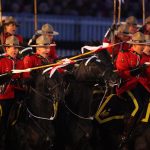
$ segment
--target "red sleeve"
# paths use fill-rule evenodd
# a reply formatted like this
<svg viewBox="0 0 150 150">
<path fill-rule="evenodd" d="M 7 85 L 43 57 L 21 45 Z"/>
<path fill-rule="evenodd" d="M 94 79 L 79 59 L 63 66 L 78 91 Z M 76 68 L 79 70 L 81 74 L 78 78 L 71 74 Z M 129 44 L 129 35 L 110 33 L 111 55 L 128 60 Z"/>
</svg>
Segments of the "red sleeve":
<svg viewBox="0 0 150 150">
<path fill-rule="evenodd" d="M 25 56 L 23 61 L 25 70 L 27 68 L 31 68 L 33 66 L 33 62 L 31 56 Z"/>
<path fill-rule="evenodd" d="M 126 79 L 131 76 L 130 73 L 128 59 L 129 59 L 126 54 L 127 53 L 119 52 L 116 62 L 116 67 L 119 72 L 119 73 L 121 77 Z"/>
<path fill-rule="evenodd" d="M 24 65 L 24 67 L 25 69 L 30 68 L 32 68 L 33 64 L 33 62 L 31 58 L 31 56 L 25 56 L 23 61 Z M 30 76 L 30 72 L 26 72 L 22 75 L 26 78 L 29 78 Z"/>
<path fill-rule="evenodd" d="M 105 37 L 103 40 L 103 43 L 108 43 L 108 44 L 112 42 L 109 40 L 109 39 Z"/>
</svg>

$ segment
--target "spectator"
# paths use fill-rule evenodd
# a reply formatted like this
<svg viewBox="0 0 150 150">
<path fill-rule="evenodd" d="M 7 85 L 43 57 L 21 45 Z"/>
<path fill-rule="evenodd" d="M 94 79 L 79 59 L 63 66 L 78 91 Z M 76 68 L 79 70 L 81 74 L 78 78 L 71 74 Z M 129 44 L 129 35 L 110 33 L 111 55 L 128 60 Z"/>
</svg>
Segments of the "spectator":
<svg viewBox="0 0 150 150">
<path fill-rule="evenodd" d="M 54 14 L 61 15 L 65 14 L 70 15 L 89 16 L 97 16 L 110 18 L 111 17 L 112 19 L 113 13 L 113 1 L 108 0 L 104 2 L 102 1 L 95 0 L 94 2 L 91 0 L 78 0 L 74 1 L 68 0 L 63 1 L 59 0 L 49 0 L 45 1 L 39 0 L 38 3 L 38 5 L 39 13 L 50 14 Z M 124 18 L 133 14 L 137 15 L 135 16 L 137 17 L 141 16 L 142 9 L 141 4 L 142 6 L 141 2 L 137 1 L 132 1 L 126 0 L 125 3 L 122 3 L 122 8 L 121 13 L 123 18 Z M 13 3 L 9 0 L 7 0 L 3 6 L 5 7 L 4 10 L 7 11 L 12 11 L 9 4 L 11 3 L 13 7 L 14 6 L 13 11 L 17 12 L 20 11 L 24 11 L 24 13 L 27 8 L 28 11 L 26 12 L 29 12 L 31 6 L 28 5 L 31 4 L 31 1 L 27 0 L 14 0 Z M 146 12 L 145 11 L 146 15 L 149 15 L 147 10 L 149 10 L 150 5 L 149 0 L 145 0 L 145 4 L 146 4 L 145 8 Z M 18 7 L 18 6 L 26 8 L 21 10 Z M 16 9 L 14 9 L 14 8 L 18 8 Z M 131 8 L 133 9 L 128 9 Z"/>
</svg>

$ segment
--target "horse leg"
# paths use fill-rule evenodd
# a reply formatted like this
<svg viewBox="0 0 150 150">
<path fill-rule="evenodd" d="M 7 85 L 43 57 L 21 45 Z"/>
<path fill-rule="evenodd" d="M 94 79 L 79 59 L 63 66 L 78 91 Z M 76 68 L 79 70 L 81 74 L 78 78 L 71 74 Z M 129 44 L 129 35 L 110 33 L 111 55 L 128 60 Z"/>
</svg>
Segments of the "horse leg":
<svg viewBox="0 0 150 150">
<path fill-rule="evenodd" d="M 145 109 L 148 101 L 147 97 L 147 93 L 144 88 L 139 85 L 137 87 L 139 88 L 133 89 L 130 93 L 128 90 L 128 94 L 135 105 L 134 101 L 135 102 L 136 101 L 135 109 L 136 107 L 137 109 L 138 110 L 134 109 L 131 113 L 131 114 L 126 120 L 124 132 L 121 140 L 121 144 L 119 145 L 128 145 L 128 143 L 132 136 L 135 131 L 135 130 L 137 126 L 140 122 L 144 112 L 145 112 Z M 136 113 L 133 112 L 136 110 Z M 142 93 L 143 95 L 140 94 Z"/>
</svg>

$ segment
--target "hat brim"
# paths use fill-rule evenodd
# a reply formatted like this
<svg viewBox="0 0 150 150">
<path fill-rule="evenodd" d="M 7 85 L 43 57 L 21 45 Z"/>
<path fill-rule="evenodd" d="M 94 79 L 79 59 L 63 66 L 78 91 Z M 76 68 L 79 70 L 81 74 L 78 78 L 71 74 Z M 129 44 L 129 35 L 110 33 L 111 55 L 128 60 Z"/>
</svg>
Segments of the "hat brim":
<svg viewBox="0 0 150 150">
<path fill-rule="evenodd" d="M 11 24 L 14 24 L 18 27 L 21 25 L 15 22 L 9 22 L 7 23 L 3 23 L 3 26 Z"/>
<path fill-rule="evenodd" d="M 21 48 L 25 48 L 23 46 L 17 45 L 12 45 L 4 44 L 1 46 L 8 47 L 14 47 Z"/>
<path fill-rule="evenodd" d="M 118 34 L 130 37 L 133 35 L 127 32 L 120 32 L 116 31 L 115 34 L 116 35 L 120 35 Z"/>
<path fill-rule="evenodd" d="M 46 32 L 50 35 L 55 35 L 53 36 L 58 35 L 59 35 L 59 32 L 53 31 L 52 33 Z"/>
<path fill-rule="evenodd" d="M 127 33 L 121 32 L 123 33 L 119 33 L 125 36 L 132 37 L 132 34 L 128 33 Z"/>
<path fill-rule="evenodd" d="M 147 22 L 146 21 L 144 25 L 149 24 L 150 24 L 150 21 Z"/>
<path fill-rule="evenodd" d="M 131 44 L 135 45 L 133 44 L 140 45 L 149 45 L 150 43 L 150 42 L 136 42 L 132 41 L 127 41 L 126 43 Z"/>
<path fill-rule="evenodd" d="M 34 47 L 47 47 L 56 46 L 56 44 L 51 44 L 49 45 L 29 45 L 27 46 Z"/>
<path fill-rule="evenodd" d="M 34 47 L 50 47 L 50 45 L 29 45 L 27 46 Z"/>
</svg>

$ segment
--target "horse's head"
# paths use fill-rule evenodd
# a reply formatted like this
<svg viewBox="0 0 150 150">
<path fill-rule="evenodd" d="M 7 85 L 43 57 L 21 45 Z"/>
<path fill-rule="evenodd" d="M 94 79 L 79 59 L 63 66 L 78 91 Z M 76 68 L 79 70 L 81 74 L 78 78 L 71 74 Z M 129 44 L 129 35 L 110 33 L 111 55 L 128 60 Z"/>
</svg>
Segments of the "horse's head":
<svg viewBox="0 0 150 150">
<path fill-rule="evenodd" d="M 100 59 L 103 64 L 102 64 L 98 67 L 102 67 L 102 65 L 103 65 L 106 66 L 102 68 L 104 68 L 103 70 L 103 74 L 102 72 L 101 76 L 105 81 L 106 82 L 110 85 L 108 86 L 113 86 L 117 84 L 120 84 L 120 78 L 119 76 L 115 71 L 114 65 L 112 64 L 112 60 L 109 54 L 105 48 L 104 50 L 100 51 L 97 55 L 99 59 Z"/>
<path fill-rule="evenodd" d="M 101 73 L 102 75 L 103 71 L 104 69 L 105 71 L 105 67 L 104 64 L 95 56 L 93 56 L 87 60 L 83 60 L 76 68 L 75 66 L 73 73 L 74 71 L 74 74 L 75 78 L 79 81 L 84 81 L 86 82 L 91 81 L 89 82 L 93 81 L 93 82 L 98 80 L 100 76 Z"/>
<path fill-rule="evenodd" d="M 84 81 L 88 82 L 89 81 L 93 81 L 97 83 L 98 83 L 99 80 L 102 83 L 107 83 L 111 85 L 116 84 L 118 82 L 119 78 L 118 74 L 115 71 L 114 73 L 114 68 L 111 62 L 111 60 L 105 51 L 104 51 L 95 56 L 90 57 L 86 62 L 85 60 L 80 63 L 78 67 L 74 69 L 74 74 L 77 80 L 80 81 Z"/>
<path fill-rule="evenodd" d="M 29 92 L 30 97 L 27 103 L 28 110 L 36 116 L 38 116 L 42 118 L 48 118 L 55 117 L 55 116 L 57 112 L 58 102 L 59 102 L 64 99 L 63 98 L 64 95 L 62 85 L 62 79 L 59 73 L 57 71 L 50 79 L 49 74 L 46 73 L 42 74 L 41 72 L 38 72 L 34 73 L 32 84 L 31 84 Z"/>
<path fill-rule="evenodd" d="M 108 88 L 107 87 L 113 86 L 117 84 L 119 79 L 118 74 L 113 71 L 114 69 L 112 64 L 111 63 L 111 59 L 108 58 L 110 57 L 103 58 L 106 54 L 104 53 L 100 53 L 99 56 L 95 55 L 91 57 L 87 60 L 84 60 L 74 67 L 73 73 L 74 79 L 71 80 L 69 90 L 69 96 L 67 96 L 67 101 L 71 101 L 71 99 L 73 99 L 72 102 L 73 102 L 72 106 L 75 108 L 72 108 L 76 111 L 82 112 L 79 114 L 84 114 L 84 116 L 90 116 L 87 114 L 92 114 L 91 111 L 96 111 L 96 108 L 101 99 L 105 94 Z M 80 105 L 81 107 L 79 108 L 78 106 Z M 104 59 L 99 59 L 101 58 L 100 57 Z M 94 109 L 90 108 L 93 107 Z"/>
</svg>

